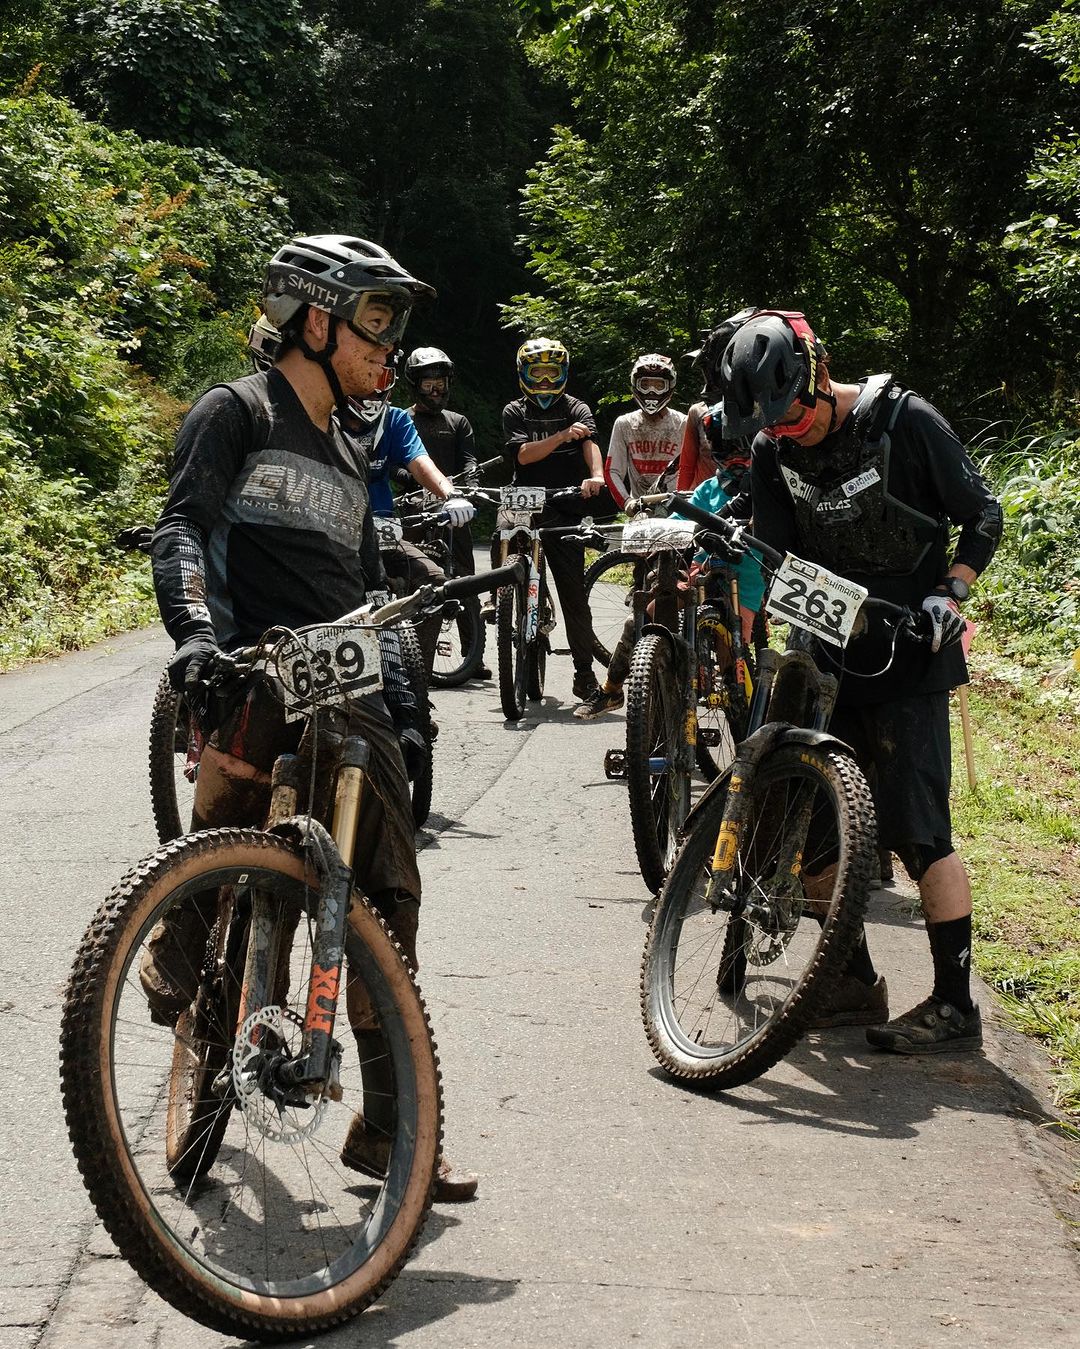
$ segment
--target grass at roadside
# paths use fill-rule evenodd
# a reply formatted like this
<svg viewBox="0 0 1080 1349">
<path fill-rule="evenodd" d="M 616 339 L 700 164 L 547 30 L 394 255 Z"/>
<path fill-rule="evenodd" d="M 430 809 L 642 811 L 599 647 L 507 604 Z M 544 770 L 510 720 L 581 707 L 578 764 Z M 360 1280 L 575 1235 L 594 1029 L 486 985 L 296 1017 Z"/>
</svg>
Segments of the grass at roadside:
<svg viewBox="0 0 1080 1349">
<path fill-rule="evenodd" d="M 1033 673 L 986 654 L 976 655 L 970 697 L 977 781 L 975 791 L 969 790 L 958 713 L 955 721 L 953 819 L 958 846 L 971 874 L 975 899 L 975 963 L 980 974 L 994 987 L 1008 1016 L 1023 1031 L 1043 1041 L 1056 1062 L 1058 1102 L 1066 1110 L 1080 1113 L 1080 816 L 1076 813 L 1075 787 L 1080 771 L 1080 701 L 1075 683 L 1041 687 Z"/>
</svg>

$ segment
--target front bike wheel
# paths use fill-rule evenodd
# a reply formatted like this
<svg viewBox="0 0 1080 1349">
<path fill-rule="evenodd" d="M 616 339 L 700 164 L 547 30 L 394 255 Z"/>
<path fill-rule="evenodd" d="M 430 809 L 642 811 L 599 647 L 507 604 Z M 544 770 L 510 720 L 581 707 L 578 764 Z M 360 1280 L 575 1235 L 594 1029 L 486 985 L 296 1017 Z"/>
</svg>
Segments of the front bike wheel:
<svg viewBox="0 0 1080 1349">
<path fill-rule="evenodd" d="M 655 893 L 659 890 L 676 852 L 679 832 L 689 811 L 689 773 L 681 767 L 683 723 L 679 694 L 680 685 L 667 639 L 653 632 L 641 637 L 634 649 L 627 686 L 626 715 L 626 775 L 632 830 L 639 865 L 645 884 Z"/>
<path fill-rule="evenodd" d="M 592 644 L 594 657 L 604 668 L 609 664 L 615 648 L 623 633 L 626 621 L 633 613 L 633 595 L 635 587 L 635 562 L 641 560 L 633 554 L 617 551 L 612 551 L 600 555 L 584 572 L 584 586 L 592 623 Z"/>
<path fill-rule="evenodd" d="M 496 597 L 496 630 L 500 700 L 503 713 L 507 720 L 517 722 L 523 717 L 526 704 L 528 672 L 528 652 L 525 634 L 526 614 L 526 601 L 522 588 L 517 585 L 500 588 Z"/>
<path fill-rule="evenodd" d="M 420 828 L 430 815 L 433 787 L 434 752 L 431 711 L 428 695 L 426 664 L 418 635 L 413 627 L 403 625 L 398 628 L 403 663 L 410 687 L 417 704 L 418 728 L 424 740 L 425 751 L 412 777 L 410 784 L 412 814 L 415 827 Z"/>
<path fill-rule="evenodd" d="M 867 782 L 849 756 L 829 748 L 789 745 L 773 749 L 740 789 L 749 798 L 725 892 L 710 884 L 714 849 L 724 842 L 726 795 L 720 792 L 708 803 L 682 847 L 663 888 L 646 942 L 641 969 L 641 1006 L 647 1037 L 658 1062 L 671 1076 L 726 1088 L 752 1081 L 780 1060 L 800 1039 L 849 958 L 861 930 L 876 843 L 875 817 Z"/>
<path fill-rule="evenodd" d="M 368 1306 L 395 1277 L 414 1246 L 431 1203 L 441 1139 L 441 1082 L 425 1006 L 396 943 L 374 910 L 354 894 L 345 936 L 346 979 L 341 979 L 334 1033 L 339 1048 L 338 1081 L 321 1094 L 279 1104 L 250 1061 L 261 1050 L 295 1053 L 306 1015 L 327 1010 L 311 996 L 312 953 L 309 920 L 319 893 L 300 849 L 260 831 L 229 829 L 195 834 L 160 849 L 131 872 L 100 908 L 81 943 L 67 990 L 61 1037 L 61 1079 L 67 1123 L 79 1167 L 96 1210 L 121 1252 L 145 1281 L 182 1312 L 227 1335 L 265 1338 L 304 1335 L 338 1324 Z M 188 1161 L 177 1154 L 176 1043 L 200 1055 L 204 1047 L 190 1042 L 192 1019 L 182 1015 L 175 1030 L 152 1022 L 138 973 L 148 939 L 162 918 L 178 923 L 186 935 L 180 950 L 199 978 L 201 996 L 216 947 L 214 932 L 226 894 L 233 923 L 243 923 L 255 897 L 301 919 L 275 963 L 274 1006 L 257 1010 L 240 1025 L 209 1022 L 202 1032 L 225 1063 L 212 1082 L 199 1078 L 206 1132 L 188 1127 Z M 380 1165 L 371 1181 L 344 1166 L 341 1153 L 370 1098 L 369 1133 L 380 1127 Z M 238 977 L 227 969 L 219 972 L 227 985 Z"/>
<path fill-rule="evenodd" d="M 162 673 L 155 694 L 151 715 L 149 739 L 149 775 L 152 812 L 159 841 L 165 843 L 186 833 L 191 817 L 194 798 L 194 785 L 201 745 L 190 717 L 186 698 L 171 687 L 167 671 Z"/>
<path fill-rule="evenodd" d="M 483 655 L 485 632 L 480 616 L 479 600 L 474 599 L 465 600 L 456 613 L 442 617 L 430 679 L 432 687 L 457 687 L 468 681 L 479 666 Z"/>
</svg>

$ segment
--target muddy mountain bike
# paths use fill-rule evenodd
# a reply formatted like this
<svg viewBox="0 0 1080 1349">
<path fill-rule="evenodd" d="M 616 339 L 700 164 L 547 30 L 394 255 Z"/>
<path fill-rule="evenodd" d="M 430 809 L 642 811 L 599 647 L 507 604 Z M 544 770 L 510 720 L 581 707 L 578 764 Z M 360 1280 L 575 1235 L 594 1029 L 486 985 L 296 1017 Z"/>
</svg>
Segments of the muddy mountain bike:
<svg viewBox="0 0 1080 1349">
<path fill-rule="evenodd" d="M 714 568 L 689 570 L 695 526 L 688 520 L 638 518 L 623 529 L 621 551 L 635 559 L 640 585 L 632 594 L 634 641 L 626 687 L 626 750 L 609 752 L 604 762 L 608 776 L 625 776 L 635 849 L 643 879 L 657 893 L 673 859 L 690 805 L 691 780 L 695 765 L 708 782 L 729 764 L 746 728 L 747 701 L 753 678 L 753 655 L 742 639 L 737 576 L 717 560 Z"/>
<path fill-rule="evenodd" d="M 506 522 L 499 530 L 499 563 L 514 555 L 526 558 L 529 568 L 526 588 L 507 586 L 497 591 L 495 613 L 500 701 L 505 719 L 515 722 L 524 717 L 527 701 L 538 702 L 543 696 L 547 658 L 551 651 L 550 636 L 557 622 L 548 582 L 542 542 L 547 538 L 569 538 L 602 547 L 605 542 L 588 517 L 573 525 L 540 526 L 536 519 L 547 506 L 579 504 L 585 499 L 577 488 L 551 490 L 542 487 L 510 485 L 500 489 L 501 519 Z"/>
<path fill-rule="evenodd" d="M 363 797 L 375 788 L 368 740 L 350 731 L 356 700 L 378 688 L 382 675 L 376 626 L 493 584 L 481 576 L 297 632 L 273 630 L 252 649 L 220 658 L 214 682 L 256 675 L 303 727 L 298 752 L 277 758 L 266 827 L 215 829 L 174 840 L 138 864 L 102 904 L 78 948 L 66 995 L 61 1034 L 61 1080 L 66 1120 L 80 1171 L 99 1216 L 122 1254 L 149 1285 L 182 1312 L 225 1334 L 277 1338 L 325 1329 L 359 1313 L 394 1279 L 414 1246 L 430 1205 L 441 1145 L 442 1109 L 438 1059 L 425 1006 L 401 949 L 380 916 L 353 884 L 354 848 Z M 171 1025 L 153 1017 L 138 972 L 151 935 L 167 914 L 183 929 L 191 1002 Z M 342 1155 L 356 1128 L 372 1141 L 362 1173 L 347 1168 Z"/>
<path fill-rule="evenodd" d="M 919 617 L 910 610 L 867 597 L 867 591 L 793 555 L 782 556 L 740 528 L 677 497 L 674 508 L 704 526 L 703 545 L 709 549 L 709 535 L 756 551 L 774 574 L 765 608 L 792 628 L 787 651 L 760 653 L 746 736 L 729 768 L 718 776 L 686 820 L 684 840 L 662 888 L 645 946 L 641 970 L 641 1007 L 648 1040 L 659 1063 L 670 1075 L 723 1088 L 747 1083 L 778 1062 L 800 1040 L 844 969 L 861 930 L 876 856 L 876 821 L 870 791 L 849 747 L 827 732 L 839 681 L 818 669 L 812 653 L 815 640 L 844 648 L 862 612 L 874 608 L 893 629 L 893 644 L 903 636 L 918 638 Z"/>
</svg>

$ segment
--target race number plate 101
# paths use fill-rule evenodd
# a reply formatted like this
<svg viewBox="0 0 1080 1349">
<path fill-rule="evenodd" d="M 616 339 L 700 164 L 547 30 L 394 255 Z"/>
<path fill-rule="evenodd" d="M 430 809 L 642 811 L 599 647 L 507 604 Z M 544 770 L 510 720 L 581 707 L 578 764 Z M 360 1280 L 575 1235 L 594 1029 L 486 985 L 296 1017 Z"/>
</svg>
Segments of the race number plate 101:
<svg viewBox="0 0 1080 1349">
<path fill-rule="evenodd" d="M 545 489 L 541 487 L 512 486 L 504 486 L 501 490 L 501 505 L 504 510 L 513 513 L 533 513 L 542 510 L 545 502 Z"/>
<path fill-rule="evenodd" d="M 287 639 L 277 648 L 272 673 L 277 675 L 283 687 L 286 721 L 294 721 L 305 715 L 313 703 L 323 706 L 344 704 L 352 698 L 381 689 L 383 685 L 380 652 L 377 636 L 374 631 L 354 627 L 326 626 L 307 629 L 297 635 L 299 640 Z"/>
<path fill-rule="evenodd" d="M 766 604 L 766 611 L 775 618 L 806 630 L 834 645 L 846 647 L 860 608 L 869 593 L 866 589 L 813 564 L 788 553 L 774 578 Z"/>
</svg>

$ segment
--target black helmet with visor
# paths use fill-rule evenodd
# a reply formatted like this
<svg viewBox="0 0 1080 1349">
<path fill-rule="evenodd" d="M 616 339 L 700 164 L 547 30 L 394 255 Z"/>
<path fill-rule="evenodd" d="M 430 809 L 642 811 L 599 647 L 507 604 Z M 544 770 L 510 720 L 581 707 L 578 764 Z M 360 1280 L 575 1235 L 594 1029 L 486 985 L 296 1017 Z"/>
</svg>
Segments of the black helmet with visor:
<svg viewBox="0 0 1080 1349">
<path fill-rule="evenodd" d="M 813 424 L 818 398 L 832 402 L 832 397 L 819 391 L 819 373 L 826 352 L 800 311 L 761 310 L 741 326 L 724 349 L 719 371 L 725 437 L 734 439 L 755 434 L 763 430 L 772 437 L 805 435 Z M 794 415 L 788 415 L 797 403 Z"/>
</svg>

